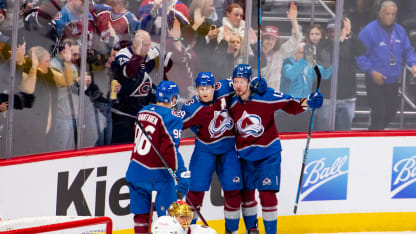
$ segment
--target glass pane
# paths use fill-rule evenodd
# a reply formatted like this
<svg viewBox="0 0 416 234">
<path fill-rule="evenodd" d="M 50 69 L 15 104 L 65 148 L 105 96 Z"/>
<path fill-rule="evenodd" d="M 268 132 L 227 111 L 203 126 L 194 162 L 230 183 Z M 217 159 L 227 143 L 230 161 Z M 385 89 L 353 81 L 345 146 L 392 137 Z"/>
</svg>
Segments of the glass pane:
<svg viewBox="0 0 416 234">
<path fill-rule="evenodd" d="M 10 66 L 9 61 L 10 61 L 11 41 L 11 34 L 12 28 L 10 20 L 6 20 L 6 15 L 11 18 L 13 17 L 13 7 L 4 4 L 0 6 L 0 33 L 1 31 L 0 40 L 0 71 L 2 75 L 0 79 L 0 158 L 5 157 L 6 149 L 6 143 L 8 135 L 7 128 L 7 111 L 8 105 L 9 83 Z"/>
<path fill-rule="evenodd" d="M 316 90 L 316 75 L 313 68 L 316 63 L 322 66 L 322 73 L 328 78 L 331 68 L 331 56 L 328 50 L 325 54 L 320 54 L 321 50 L 321 44 L 326 44 L 326 37 L 325 30 L 328 20 L 332 18 L 335 6 L 335 1 L 324 1 L 327 5 L 323 6 L 320 1 L 267 1 L 261 3 L 261 35 L 260 72 L 262 77 L 266 78 L 269 87 L 290 95 L 296 98 L 305 98 L 312 92 Z M 309 122 L 311 111 L 309 110 L 297 115 L 289 114 L 279 109 L 275 114 L 277 127 L 280 132 L 303 132 L 308 130 Z M 258 26 L 258 7 L 257 2 L 253 2 L 253 14 L 252 25 Z M 256 45 L 250 47 L 256 53 L 252 59 L 257 63 L 258 56 Z M 257 76 L 257 72 L 253 75 Z"/>
<path fill-rule="evenodd" d="M 17 24 L 19 28 L 18 45 L 24 45 L 25 58 L 22 66 L 18 67 L 16 85 L 18 91 L 33 94 L 35 98 L 33 107 L 16 111 L 14 116 L 13 151 L 14 156 L 65 150 L 75 149 L 75 121 L 77 116 L 78 94 L 75 89 L 78 70 L 72 51 L 76 50 L 79 46 L 82 29 L 81 17 L 83 13 L 82 8 L 83 1 L 72 1 L 68 3 L 57 1 L 41 1 L 29 2 L 23 1 L 20 7 L 21 15 Z"/>
<path fill-rule="evenodd" d="M 414 92 L 415 84 L 410 70 L 405 68 L 405 65 L 413 65 L 415 40 L 414 32 L 416 27 L 414 22 L 409 18 L 416 6 L 414 1 L 377 1 L 382 2 L 379 6 L 376 1 L 345 1 L 344 8 L 350 16 L 352 27 L 352 40 L 354 35 L 359 37 L 364 44 L 361 57 L 357 58 L 357 96 L 355 116 L 353 123 L 353 129 L 367 129 L 371 130 L 394 129 L 414 129 L 416 108 Z M 340 62 L 347 59 L 340 51 Z M 379 28 L 381 34 L 374 33 L 374 28 Z M 359 46 L 354 46 L 350 53 L 358 50 Z M 394 21 L 399 25 L 391 26 Z M 387 18 L 386 14 L 395 15 Z M 400 24 L 404 29 L 398 29 Z M 343 68 L 340 64 L 340 73 Z M 390 33 L 393 29 L 394 34 Z"/>
</svg>

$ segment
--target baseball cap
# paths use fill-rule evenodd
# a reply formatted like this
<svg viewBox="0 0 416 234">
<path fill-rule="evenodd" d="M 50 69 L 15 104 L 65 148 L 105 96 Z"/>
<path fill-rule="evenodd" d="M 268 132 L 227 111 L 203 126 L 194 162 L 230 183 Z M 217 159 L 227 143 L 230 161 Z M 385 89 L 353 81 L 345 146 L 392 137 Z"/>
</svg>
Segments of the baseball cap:
<svg viewBox="0 0 416 234">
<path fill-rule="evenodd" d="M 267 35 L 277 38 L 279 38 L 279 31 L 277 27 L 273 26 L 266 26 L 263 31 L 262 36 L 267 36 Z"/>
</svg>

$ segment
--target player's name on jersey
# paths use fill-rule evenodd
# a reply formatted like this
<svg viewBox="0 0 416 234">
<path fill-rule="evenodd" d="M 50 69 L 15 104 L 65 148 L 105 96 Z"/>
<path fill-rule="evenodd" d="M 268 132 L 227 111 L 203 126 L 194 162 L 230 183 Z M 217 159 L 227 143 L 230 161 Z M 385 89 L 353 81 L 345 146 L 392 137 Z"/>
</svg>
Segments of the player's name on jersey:
<svg viewBox="0 0 416 234">
<path fill-rule="evenodd" d="M 154 125 L 156 125 L 158 120 L 159 119 L 155 116 L 145 113 L 140 113 L 138 119 L 140 121 L 146 121 L 152 123 Z"/>
</svg>

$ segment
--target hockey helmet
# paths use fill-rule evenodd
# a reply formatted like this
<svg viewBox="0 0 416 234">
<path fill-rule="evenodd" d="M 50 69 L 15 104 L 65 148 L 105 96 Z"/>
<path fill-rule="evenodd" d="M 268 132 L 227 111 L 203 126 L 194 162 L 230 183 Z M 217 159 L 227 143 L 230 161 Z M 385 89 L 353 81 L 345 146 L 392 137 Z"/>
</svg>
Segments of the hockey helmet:
<svg viewBox="0 0 416 234">
<path fill-rule="evenodd" d="M 177 219 L 183 228 L 188 228 L 193 218 L 193 211 L 192 211 L 187 203 L 179 200 L 171 204 L 168 210 L 168 214 L 173 217 Z"/>
<path fill-rule="evenodd" d="M 237 78 L 235 77 L 243 78 L 247 78 L 249 81 L 252 75 L 252 69 L 250 65 L 246 64 L 238 64 L 234 69 L 233 71 L 232 78 Z"/>
<path fill-rule="evenodd" d="M 200 72 L 196 78 L 195 80 L 195 84 L 197 87 L 200 86 L 214 86 L 215 82 L 215 79 L 212 73 L 210 72 Z"/>
<path fill-rule="evenodd" d="M 186 234 L 185 231 L 180 224 L 174 217 L 166 216 L 162 216 L 160 217 L 152 223 L 152 233 L 155 234 Z"/>
<path fill-rule="evenodd" d="M 157 102 L 172 103 L 173 97 L 179 98 L 179 89 L 177 85 L 174 82 L 170 81 L 161 81 L 157 87 L 156 90 L 156 100 Z M 176 103 L 173 104 L 173 105 L 174 106 Z"/>
</svg>

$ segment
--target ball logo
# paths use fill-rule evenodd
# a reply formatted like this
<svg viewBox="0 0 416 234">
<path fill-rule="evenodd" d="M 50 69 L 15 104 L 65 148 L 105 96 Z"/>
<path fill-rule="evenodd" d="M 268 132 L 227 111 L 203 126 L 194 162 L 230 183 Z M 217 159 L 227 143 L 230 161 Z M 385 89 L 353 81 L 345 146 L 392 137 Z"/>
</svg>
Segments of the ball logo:
<svg viewBox="0 0 416 234">
<path fill-rule="evenodd" d="M 416 198 L 416 147 L 394 147 L 393 152 L 392 176 L 391 185 L 391 198 L 395 199 L 408 198 Z"/>
<path fill-rule="evenodd" d="M 304 175 L 302 183 L 300 199 L 303 201 L 337 200 L 346 200 L 347 194 L 349 154 L 349 148 L 335 148 L 333 149 L 311 149 L 310 148 L 304 171 Z"/>
</svg>

